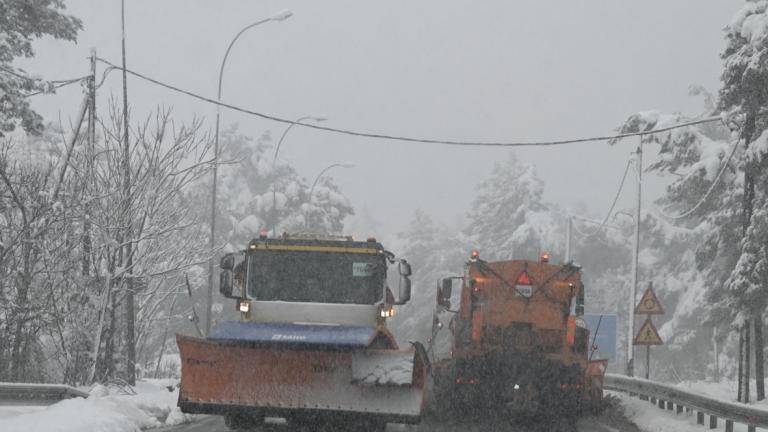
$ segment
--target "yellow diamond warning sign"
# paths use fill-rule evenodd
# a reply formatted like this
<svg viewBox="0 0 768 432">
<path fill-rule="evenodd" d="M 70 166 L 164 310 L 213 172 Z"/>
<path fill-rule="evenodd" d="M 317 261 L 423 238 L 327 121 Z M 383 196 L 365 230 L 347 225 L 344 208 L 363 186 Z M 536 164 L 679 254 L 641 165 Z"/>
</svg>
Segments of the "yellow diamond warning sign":
<svg viewBox="0 0 768 432">
<path fill-rule="evenodd" d="M 663 342 L 660 337 L 649 316 L 641 327 L 633 342 L 634 345 L 643 345 L 647 346 L 654 345 L 663 345 Z"/>
<path fill-rule="evenodd" d="M 655 314 L 664 314 L 664 310 L 653 289 L 652 284 L 649 284 L 648 288 L 643 295 L 635 310 L 635 314 L 646 314 L 650 315 Z"/>
</svg>

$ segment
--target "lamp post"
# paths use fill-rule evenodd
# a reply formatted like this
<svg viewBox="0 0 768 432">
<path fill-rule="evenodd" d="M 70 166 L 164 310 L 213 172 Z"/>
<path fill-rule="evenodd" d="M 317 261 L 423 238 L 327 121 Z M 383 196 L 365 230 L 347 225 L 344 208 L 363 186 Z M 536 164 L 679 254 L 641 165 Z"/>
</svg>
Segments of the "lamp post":
<svg viewBox="0 0 768 432">
<path fill-rule="evenodd" d="M 273 159 L 272 165 L 274 166 L 282 143 L 289 131 L 298 123 L 300 123 L 305 120 L 312 120 L 318 122 L 322 122 L 328 119 L 326 116 L 304 116 L 297 119 L 286 128 L 280 138 L 276 147 Z"/>
<path fill-rule="evenodd" d="M 632 278 L 632 284 L 630 292 L 629 305 L 628 344 L 627 376 L 634 377 L 634 347 L 633 343 L 634 333 L 634 324 L 635 316 L 634 312 L 638 281 L 639 265 L 640 233 L 642 197 L 641 193 L 642 189 L 642 174 L 643 168 L 642 155 L 643 135 L 640 135 L 640 139 L 636 153 L 637 158 L 635 164 L 635 168 L 637 175 L 637 190 L 635 214 L 635 222 L 633 242 L 633 257 L 631 274 Z"/>
<path fill-rule="evenodd" d="M 281 145 L 286 136 L 293 126 L 305 120 L 312 120 L 318 122 L 326 121 L 328 117 L 322 116 L 304 116 L 297 119 L 286 128 L 278 141 L 273 158 L 272 165 L 273 169 L 281 146 Z M 277 217 L 276 210 L 276 184 L 273 183 L 273 203 L 271 211 L 271 217 L 272 233 L 273 237 L 276 237 L 276 221 Z"/>
<path fill-rule="evenodd" d="M 220 105 L 217 105 L 216 112 L 213 165 L 212 182 L 211 212 L 210 233 L 210 247 L 211 257 L 209 258 L 208 279 L 208 285 L 206 323 L 205 329 L 206 335 L 210 334 L 214 279 L 213 275 L 214 271 L 215 227 L 217 188 L 217 174 L 219 146 L 220 112 Z M 217 101 L 221 103 L 221 98 L 223 74 L 227 59 L 234 44 L 244 32 L 261 24 L 271 21 L 282 21 L 292 16 L 292 12 L 288 11 L 282 11 L 270 17 L 251 24 L 241 29 L 230 42 L 222 60 L 218 77 L 218 84 Z"/>
<path fill-rule="evenodd" d="M 335 167 L 345 168 L 346 169 L 355 167 L 353 164 L 345 163 L 335 163 L 324 168 L 318 175 L 315 179 L 312 185 L 307 199 L 307 203 L 311 204 L 313 193 L 317 184 L 319 180 L 326 172 Z M 310 212 L 308 207 L 307 212 L 305 219 L 305 230 L 309 225 L 309 216 Z"/>
</svg>

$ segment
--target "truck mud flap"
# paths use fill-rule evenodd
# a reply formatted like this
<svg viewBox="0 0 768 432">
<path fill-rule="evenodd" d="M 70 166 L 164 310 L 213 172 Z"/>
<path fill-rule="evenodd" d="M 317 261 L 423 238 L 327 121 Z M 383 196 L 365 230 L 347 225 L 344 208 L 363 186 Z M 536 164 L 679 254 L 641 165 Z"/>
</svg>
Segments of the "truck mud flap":
<svg viewBox="0 0 768 432">
<path fill-rule="evenodd" d="M 179 404 L 183 412 L 222 414 L 247 411 L 250 415 L 301 418 L 340 415 L 361 415 L 391 422 L 417 423 L 420 419 L 424 397 L 426 374 L 425 358 L 414 350 L 340 349 L 336 347 L 300 347 L 287 345 L 243 344 L 177 336 L 181 359 L 181 384 Z"/>
<path fill-rule="evenodd" d="M 603 386 L 604 376 L 608 366 L 608 360 L 591 360 L 587 363 L 586 376 L 586 383 L 588 391 L 588 398 L 595 402 L 601 401 L 603 397 Z"/>
</svg>

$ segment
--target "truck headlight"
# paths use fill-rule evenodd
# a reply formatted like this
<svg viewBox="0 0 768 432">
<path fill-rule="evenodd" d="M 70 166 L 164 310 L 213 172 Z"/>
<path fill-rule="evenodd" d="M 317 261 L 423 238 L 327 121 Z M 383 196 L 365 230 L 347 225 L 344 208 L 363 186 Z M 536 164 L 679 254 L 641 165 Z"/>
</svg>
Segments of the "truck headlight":
<svg viewBox="0 0 768 432">
<path fill-rule="evenodd" d="M 239 311 L 245 313 L 249 312 L 250 307 L 250 303 L 247 301 L 240 301 L 238 307 Z"/>
<path fill-rule="evenodd" d="M 395 315 L 395 311 L 393 307 L 388 307 L 390 308 L 385 308 L 381 309 L 380 314 L 381 318 L 390 318 L 394 316 Z"/>
</svg>

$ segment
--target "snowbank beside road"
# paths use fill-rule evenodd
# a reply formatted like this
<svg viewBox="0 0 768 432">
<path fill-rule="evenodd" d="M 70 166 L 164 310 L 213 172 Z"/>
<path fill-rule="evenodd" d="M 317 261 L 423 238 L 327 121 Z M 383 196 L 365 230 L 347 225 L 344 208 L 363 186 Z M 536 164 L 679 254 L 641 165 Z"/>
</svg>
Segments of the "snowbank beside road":
<svg viewBox="0 0 768 432">
<path fill-rule="evenodd" d="M 135 432 L 149 428 L 182 423 L 190 420 L 190 416 L 181 413 L 176 406 L 178 395 L 178 389 L 169 392 L 166 386 L 176 384 L 171 380 L 153 380 L 138 382 L 135 388 L 137 395 L 116 394 L 115 389 L 95 388 L 88 399 L 73 399 L 65 400 L 41 409 L 29 410 L 18 408 L 14 410 L 0 410 L 0 431 L 7 432 Z"/>
<path fill-rule="evenodd" d="M 673 411 L 658 408 L 655 404 L 641 400 L 636 397 L 631 397 L 624 393 L 611 391 L 607 392 L 620 400 L 624 415 L 644 432 L 701 432 L 705 427 L 696 423 L 696 416 L 683 413 L 678 415 Z M 678 386 L 687 390 L 725 401 L 735 401 L 735 382 L 724 381 L 720 383 L 706 382 L 687 382 L 678 384 Z M 747 432 L 747 426 L 742 424 L 734 423 L 734 432 Z M 756 408 L 768 410 L 768 401 L 750 405 Z M 724 430 L 724 419 L 718 419 L 718 426 L 719 430 Z M 709 422 L 708 414 L 705 418 L 705 424 Z M 752 392 L 754 396 L 754 381 L 753 381 Z"/>
<path fill-rule="evenodd" d="M 733 380 L 721 380 L 720 382 L 700 381 L 687 381 L 676 385 L 684 389 L 723 400 L 734 402 L 736 401 L 738 385 L 737 381 Z M 756 398 L 756 381 L 751 379 L 750 390 L 750 398 L 752 402 L 750 405 L 756 408 L 768 410 L 768 400 L 764 400 L 759 402 L 754 402 Z"/>
</svg>

